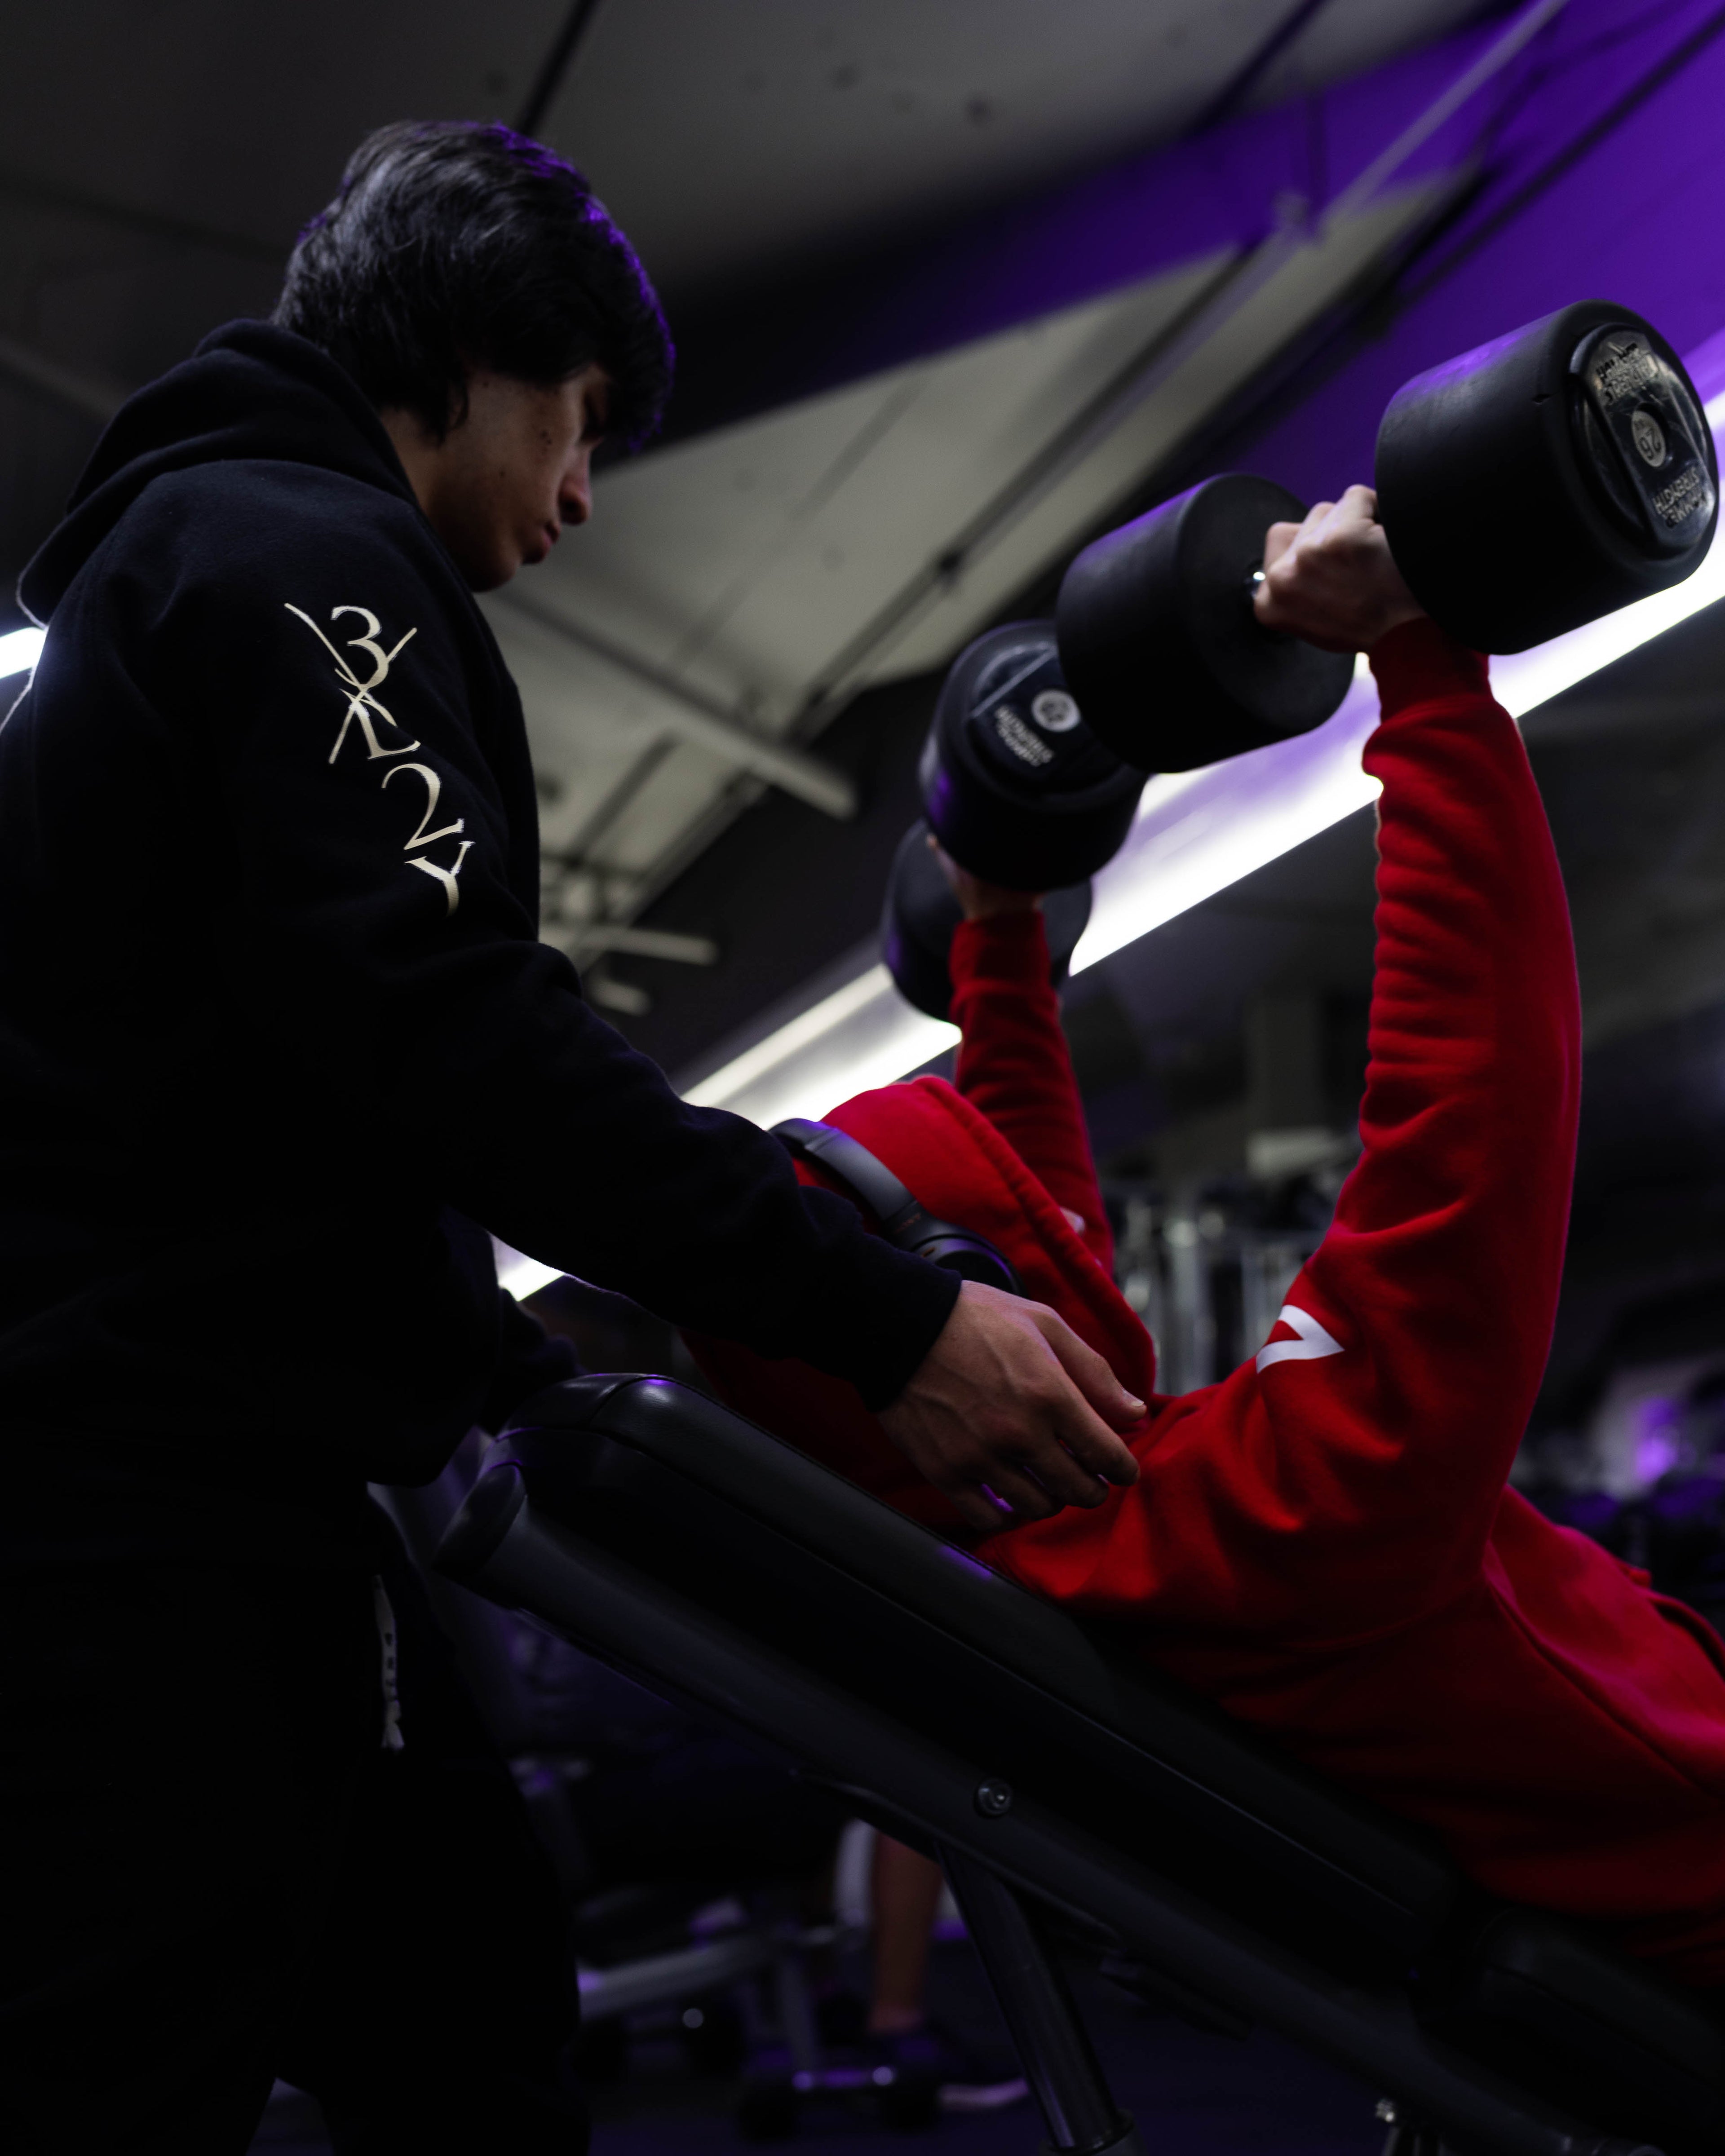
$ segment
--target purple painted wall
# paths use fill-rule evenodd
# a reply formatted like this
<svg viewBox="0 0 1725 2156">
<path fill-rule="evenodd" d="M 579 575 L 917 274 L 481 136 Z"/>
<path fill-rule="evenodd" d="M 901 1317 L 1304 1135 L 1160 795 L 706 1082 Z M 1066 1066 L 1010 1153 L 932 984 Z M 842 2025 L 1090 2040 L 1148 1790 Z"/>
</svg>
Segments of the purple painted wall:
<svg viewBox="0 0 1725 2156">
<path fill-rule="evenodd" d="M 853 294 L 851 335 L 832 363 L 850 366 L 868 355 L 868 371 L 941 350 L 1096 296 L 1219 250 L 1256 244 L 1275 228 L 1278 198 L 1291 194 L 1323 201 L 1339 192 L 1499 34 L 1502 23 L 1404 58 L 1305 104 L 1241 116 L 1195 141 L 1176 143 L 1069 184 L 1043 198 L 970 223 L 883 270 L 873 290 Z M 1470 147 L 1481 116 L 1469 111 L 1440 128 L 1407 162 L 1404 180 L 1455 165 Z"/>
<path fill-rule="evenodd" d="M 1579 297 L 1618 300 L 1651 318 L 1681 353 L 1691 354 L 1725 332 L 1725 9 L 1714 5 L 1626 8 L 1620 0 L 1572 0 L 1524 73 L 1492 155 L 1490 182 L 1463 219 L 1402 280 L 1400 307 L 1386 331 L 1255 437 L 1242 436 L 1254 465 L 1312 499 L 1368 475 L 1378 418 L 1392 393 L 1410 375 Z M 1704 397 L 1725 388 L 1725 346 L 1715 345 L 1701 363 Z"/>
</svg>

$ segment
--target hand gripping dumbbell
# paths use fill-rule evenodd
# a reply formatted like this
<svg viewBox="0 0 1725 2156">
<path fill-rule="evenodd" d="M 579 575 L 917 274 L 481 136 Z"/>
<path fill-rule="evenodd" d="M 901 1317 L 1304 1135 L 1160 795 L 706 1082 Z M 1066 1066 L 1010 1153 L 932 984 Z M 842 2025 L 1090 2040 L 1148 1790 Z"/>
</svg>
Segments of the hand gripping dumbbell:
<svg viewBox="0 0 1725 2156">
<path fill-rule="evenodd" d="M 942 686 L 918 771 L 926 818 L 906 832 L 894 861 L 882 921 L 882 943 L 888 969 L 909 1002 L 932 1015 L 947 1018 L 952 993 L 947 955 L 962 909 L 928 844 L 931 830 L 947 854 L 974 875 L 1010 889 L 1047 892 L 1043 911 L 1054 981 L 1062 981 L 1090 912 L 1090 876 L 1118 850 L 1130 826 L 1145 777 L 1094 738 L 1065 683 L 1050 623 L 1030 621 L 994 629 L 972 643 L 954 663 Z"/>
<path fill-rule="evenodd" d="M 1461 643 L 1490 653 L 1522 650 L 1686 578 L 1705 557 L 1717 516 L 1718 479 L 1712 440 L 1693 386 L 1671 346 L 1638 314 L 1608 302 L 1586 301 L 1564 309 L 1409 381 L 1391 401 L 1380 427 L 1374 459 L 1378 511 L 1398 567 L 1420 605 Z M 1334 712 L 1349 685 L 1353 660 L 1262 629 L 1250 604 L 1269 524 L 1300 520 L 1305 506 L 1270 480 L 1233 474 L 1210 480 L 1094 542 L 1076 557 L 1063 580 L 1055 611 L 1060 660 L 1091 730 L 1122 759 L 1145 772 L 1186 770 L 1311 730 Z"/>
</svg>

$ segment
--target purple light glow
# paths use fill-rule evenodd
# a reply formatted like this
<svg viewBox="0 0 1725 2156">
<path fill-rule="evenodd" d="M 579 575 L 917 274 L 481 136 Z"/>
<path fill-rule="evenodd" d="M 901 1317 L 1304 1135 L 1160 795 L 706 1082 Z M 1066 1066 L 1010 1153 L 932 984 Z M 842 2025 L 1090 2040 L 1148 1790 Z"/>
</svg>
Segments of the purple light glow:
<svg viewBox="0 0 1725 2156">
<path fill-rule="evenodd" d="M 1635 1475 L 1643 1488 L 1655 1483 L 1677 1465 L 1681 1456 L 1681 1403 L 1666 1395 L 1652 1395 L 1638 1403 L 1635 1412 L 1633 1440 Z"/>
<path fill-rule="evenodd" d="M 987 1564 L 953 1545 L 943 1543 L 940 1546 L 942 1555 L 951 1563 L 976 1576 L 993 1580 L 997 1576 Z"/>
</svg>

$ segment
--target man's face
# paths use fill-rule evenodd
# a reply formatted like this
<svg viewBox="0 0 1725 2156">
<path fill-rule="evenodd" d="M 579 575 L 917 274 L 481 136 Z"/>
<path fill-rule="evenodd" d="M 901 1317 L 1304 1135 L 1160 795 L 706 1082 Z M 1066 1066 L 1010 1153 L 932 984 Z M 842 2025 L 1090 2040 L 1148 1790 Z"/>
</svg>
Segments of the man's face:
<svg viewBox="0 0 1725 2156">
<path fill-rule="evenodd" d="M 438 444 L 408 414 L 388 411 L 382 414 L 421 505 L 473 590 L 489 591 L 506 583 L 520 567 L 545 561 L 566 525 L 585 523 L 592 511 L 590 460 L 604 429 L 609 382 L 603 369 L 595 364 L 557 384 L 539 385 L 480 370 L 470 378 L 466 416 Z"/>
</svg>

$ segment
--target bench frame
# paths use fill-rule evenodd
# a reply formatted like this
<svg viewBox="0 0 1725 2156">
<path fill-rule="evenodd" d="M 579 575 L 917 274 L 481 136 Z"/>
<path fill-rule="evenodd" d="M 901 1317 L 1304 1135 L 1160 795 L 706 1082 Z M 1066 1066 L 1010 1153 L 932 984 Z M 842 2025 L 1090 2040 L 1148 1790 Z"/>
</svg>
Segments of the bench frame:
<svg viewBox="0 0 1725 2156">
<path fill-rule="evenodd" d="M 1049 1911 L 1149 1967 L 1153 1991 L 1191 1992 L 1200 2005 L 1272 2028 L 1390 2093 L 1391 2144 L 1493 2152 L 1495 2156 L 1660 2156 L 1657 2150 L 1589 2125 L 1434 2032 L 1400 1982 L 1342 1976 L 1265 1937 L 1006 1782 L 991 1761 L 937 1744 L 618 1554 L 534 1499 L 531 1442 L 511 1446 L 506 1434 L 437 1553 L 438 1570 L 504 1607 L 526 1611 L 646 1686 L 723 1720 L 848 1799 L 860 1816 L 941 1858 L 1058 2151 L 1137 2156 L 1137 2133 L 1114 2103 L 1042 1931 Z M 581 1426 L 573 1412 L 532 1424 L 536 1437 L 561 1438 L 556 1423 Z"/>
</svg>

